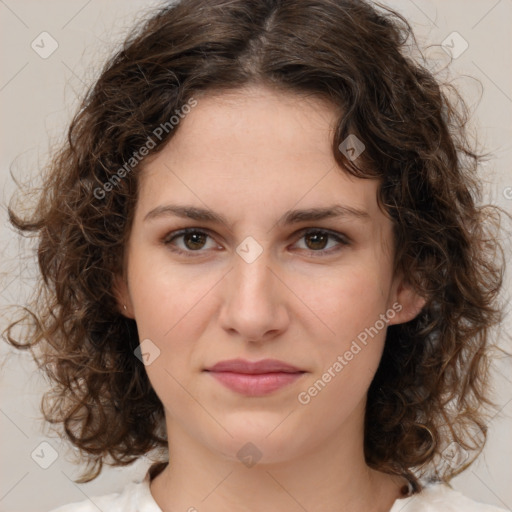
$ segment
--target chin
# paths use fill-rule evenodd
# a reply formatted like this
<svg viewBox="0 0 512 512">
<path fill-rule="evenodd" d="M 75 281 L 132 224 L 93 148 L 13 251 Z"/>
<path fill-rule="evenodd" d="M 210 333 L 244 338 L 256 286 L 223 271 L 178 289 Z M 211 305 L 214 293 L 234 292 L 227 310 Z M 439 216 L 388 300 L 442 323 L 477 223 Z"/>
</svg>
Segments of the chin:
<svg viewBox="0 0 512 512">
<path fill-rule="evenodd" d="M 220 436 L 211 437 L 211 431 L 207 441 L 212 451 L 220 452 L 225 458 L 231 461 L 240 461 L 248 467 L 255 463 L 260 464 L 276 464 L 290 460 L 298 455 L 299 450 L 303 450 L 315 439 L 311 436 L 315 430 L 313 426 L 310 432 L 296 424 L 296 420 L 292 419 L 293 414 L 287 417 L 288 413 L 249 412 L 245 411 L 230 415 L 230 417 L 219 418 L 219 422 L 224 426 L 231 436 L 223 430 Z M 218 428 L 216 433 L 220 433 Z"/>
</svg>

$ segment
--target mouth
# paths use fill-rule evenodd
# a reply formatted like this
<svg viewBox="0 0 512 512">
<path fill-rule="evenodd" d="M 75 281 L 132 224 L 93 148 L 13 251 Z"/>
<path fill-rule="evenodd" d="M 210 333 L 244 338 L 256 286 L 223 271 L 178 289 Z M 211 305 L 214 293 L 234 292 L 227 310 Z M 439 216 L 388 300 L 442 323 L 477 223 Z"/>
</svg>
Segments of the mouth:
<svg viewBox="0 0 512 512">
<path fill-rule="evenodd" d="M 297 367 L 279 360 L 269 359 L 253 362 L 241 359 L 234 359 L 232 360 L 222 361 L 204 370 L 208 373 L 220 383 L 235 392 L 248 396 L 262 396 L 278 390 L 294 382 L 307 372 Z"/>
</svg>

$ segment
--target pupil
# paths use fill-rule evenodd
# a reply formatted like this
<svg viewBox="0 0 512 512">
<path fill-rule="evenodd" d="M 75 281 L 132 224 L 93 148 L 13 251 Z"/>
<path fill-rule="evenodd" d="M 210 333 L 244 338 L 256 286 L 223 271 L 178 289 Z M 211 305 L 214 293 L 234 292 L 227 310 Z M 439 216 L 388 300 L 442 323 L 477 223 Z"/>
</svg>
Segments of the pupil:
<svg viewBox="0 0 512 512">
<path fill-rule="evenodd" d="M 325 243 L 328 237 L 324 234 L 319 232 L 315 232 L 315 233 L 308 235 L 306 238 L 310 240 L 312 239 L 316 239 L 316 243 L 315 241 L 313 241 L 313 245 L 318 242 L 319 238 L 323 240 L 323 244 L 321 241 L 320 244 L 321 247 L 314 247 L 312 248 L 318 249 L 322 249 L 325 247 Z"/>
</svg>

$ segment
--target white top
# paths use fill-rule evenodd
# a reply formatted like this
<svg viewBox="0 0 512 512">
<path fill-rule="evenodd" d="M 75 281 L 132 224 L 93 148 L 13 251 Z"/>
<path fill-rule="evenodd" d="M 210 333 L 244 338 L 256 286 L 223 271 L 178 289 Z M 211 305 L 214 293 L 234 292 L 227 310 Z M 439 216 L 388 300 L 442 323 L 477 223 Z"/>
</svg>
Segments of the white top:
<svg viewBox="0 0 512 512">
<path fill-rule="evenodd" d="M 91 496 L 89 499 L 64 505 L 49 512 L 98 512 L 99 509 L 103 512 L 163 512 L 155 501 L 150 491 L 149 471 L 143 480 L 129 483 L 121 492 L 100 496 Z M 396 500 L 389 512 L 506 512 L 506 510 L 489 505 L 478 503 L 464 496 L 460 493 L 443 484 L 433 484 L 424 488 L 421 492 L 414 495 Z"/>
</svg>

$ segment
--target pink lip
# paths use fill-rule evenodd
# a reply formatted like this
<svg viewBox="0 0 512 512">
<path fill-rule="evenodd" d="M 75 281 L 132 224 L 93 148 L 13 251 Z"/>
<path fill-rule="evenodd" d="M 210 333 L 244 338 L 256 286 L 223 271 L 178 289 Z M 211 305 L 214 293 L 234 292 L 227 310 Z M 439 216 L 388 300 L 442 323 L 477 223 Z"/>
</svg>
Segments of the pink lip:
<svg viewBox="0 0 512 512">
<path fill-rule="evenodd" d="M 205 370 L 225 386 L 239 393 L 249 396 L 260 396 L 270 393 L 287 385 L 293 382 L 302 376 L 306 372 L 296 367 L 278 360 L 266 359 L 256 362 L 252 362 L 241 359 L 234 359 L 220 362 Z"/>
</svg>

